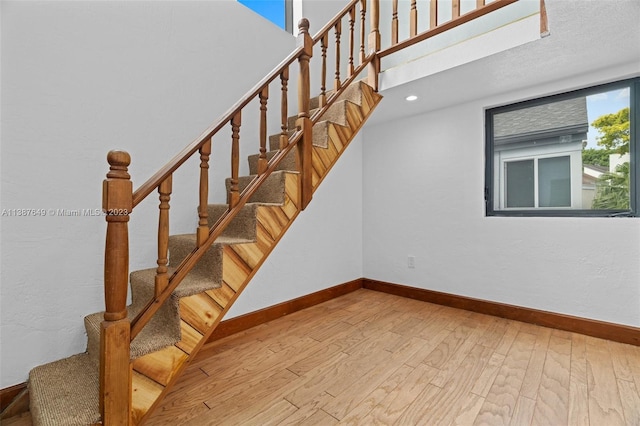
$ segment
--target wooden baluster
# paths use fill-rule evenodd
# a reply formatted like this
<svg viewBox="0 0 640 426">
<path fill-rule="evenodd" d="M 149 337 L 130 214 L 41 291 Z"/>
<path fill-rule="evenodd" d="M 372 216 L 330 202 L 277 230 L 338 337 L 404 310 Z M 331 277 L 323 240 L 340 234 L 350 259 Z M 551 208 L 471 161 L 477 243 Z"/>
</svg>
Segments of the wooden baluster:
<svg viewBox="0 0 640 426">
<path fill-rule="evenodd" d="M 460 16 L 460 0 L 452 0 L 452 21 Z"/>
<path fill-rule="evenodd" d="M 381 38 L 379 28 L 379 0 L 371 0 L 370 32 L 368 42 L 369 53 L 375 54 L 380 50 L 381 42 Z M 380 69 L 380 62 L 379 58 L 376 54 L 368 66 L 368 83 L 374 90 L 378 91 L 378 76 Z"/>
<path fill-rule="evenodd" d="M 435 28 L 438 24 L 438 0 L 431 0 L 430 5 L 430 29 L 431 29 Z"/>
<path fill-rule="evenodd" d="M 360 11 L 361 15 L 360 32 L 360 64 L 364 63 L 365 57 L 366 57 L 365 50 L 365 38 L 366 28 L 365 29 L 366 22 L 366 0 L 361 0 L 361 7 Z"/>
<path fill-rule="evenodd" d="M 289 142 L 288 129 L 288 89 L 289 69 L 287 66 L 282 72 L 280 76 L 281 80 L 281 92 L 282 96 L 281 99 L 281 132 L 279 145 L 279 149 L 283 149 L 287 146 Z"/>
<path fill-rule="evenodd" d="M 239 145 L 239 134 L 241 123 L 241 111 L 238 111 L 231 120 L 232 132 L 232 141 L 231 164 L 231 173 L 229 199 L 229 208 L 231 209 L 237 205 L 239 198 L 239 162 L 240 158 Z"/>
<path fill-rule="evenodd" d="M 199 205 L 198 210 L 199 218 L 197 234 L 197 243 L 198 247 L 202 246 L 207 238 L 209 233 L 208 214 L 208 190 L 209 177 L 208 173 L 209 169 L 209 160 L 211 152 L 211 138 L 204 143 L 200 149 L 200 174 L 199 197 Z"/>
<path fill-rule="evenodd" d="M 368 45 L 369 53 L 377 53 L 380 49 L 380 42 L 379 19 L 379 0 L 371 0 L 370 32 L 369 34 Z"/>
<path fill-rule="evenodd" d="M 354 71 L 354 40 L 355 10 L 355 6 L 349 10 L 349 52 L 350 52 L 349 56 L 348 67 L 348 78 L 352 75 Z"/>
<path fill-rule="evenodd" d="M 127 297 L 129 266 L 128 221 L 133 206 L 132 185 L 128 171 L 131 156 L 123 151 L 109 151 L 107 158 L 110 168 L 103 183 L 103 198 L 102 205 L 107 223 L 104 270 L 105 312 L 100 331 L 100 373 L 99 408 L 103 424 L 130 424 L 131 379 L 130 350 L 130 323 L 127 317 L 126 301 Z"/>
<path fill-rule="evenodd" d="M 341 86 L 340 73 L 340 40 L 342 28 L 342 24 L 341 21 L 338 21 L 335 26 L 335 32 L 336 50 L 335 54 L 336 58 L 336 64 L 334 86 L 334 90 L 339 90 Z"/>
<path fill-rule="evenodd" d="M 321 39 L 321 46 L 322 66 L 321 85 L 321 89 L 319 97 L 319 106 L 322 107 L 326 104 L 326 78 L 327 74 L 326 55 L 328 43 L 328 35 L 326 32 Z"/>
<path fill-rule="evenodd" d="M 545 0 L 540 0 L 540 33 L 541 37 L 546 37 L 550 34 L 546 9 Z"/>
<path fill-rule="evenodd" d="M 169 203 L 172 190 L 172 175 L 169 175 L 160 185 L 158 188 L 160 204 L 159 205 L 158 243 L 158 252 L 157 269 L 155 279 L 155 295 L 157 298 L 168 285 L 168 270 L 167 266 L 168 262 L 169 226 L 169 211 L 170 207 Z"/>
<path fill-rule="evenodd" d="M 398 36 L 399 38 L 398 31 L 398 0 L 393 0 L 393 4 L 392 6 L 393 10 L 392 14 L 391 35 L 391 44 L 394 45 L 398 43 Z"/>
<path fill-rule="evenodd" d="M 309 61 L 312 56 L 313 50 L 313 40 L 308 32 L 309 28 L 309 21 L 303 17 L 299 24 L 299 30 L 298 41 L 299 45 L 303 46 L 303 50 L 299 58 L 300 73 L 298 81 L 298 101 L 299 111 L 296 125 L 303 133 L 297 145 L 297 161 L 301 179 L 301 203 L 300 208 L 304 210 L 311 200 L 313 191 L 312 180 L 312 130 L 313 124 L 310 118 L 309 112 L 310 104 L 310 86 Z"/>
<path fill-rule="evenodd" d="M 417 33 L 418 18 L 417 9 L 417 1 L 415 0 L 411 0 L 410 17 L 410 37 L 414 37 Z"/>
<path fill-rule="evenodd" d="M 265 172 L 267 168 L 266 143 L 267 143 L 267 108 L 268 94 L 269 88 L 267 84 L 262 90 L 259 95 L 260 101 L 260 152 L 258 162 L 258 173 L 259 175 Z"/>
<path fill-rule="evenodd" d="M 486 0 L 476 0 L 476 8 L 479 8 L 485 6 L 486 2 Z"/>
</svg>

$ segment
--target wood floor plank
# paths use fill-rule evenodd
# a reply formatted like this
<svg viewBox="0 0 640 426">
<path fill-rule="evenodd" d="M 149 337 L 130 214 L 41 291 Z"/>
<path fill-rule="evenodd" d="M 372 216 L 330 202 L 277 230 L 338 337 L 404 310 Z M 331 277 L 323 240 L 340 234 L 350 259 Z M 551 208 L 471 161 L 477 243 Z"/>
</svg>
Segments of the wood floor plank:
<svg viewBox="0 0 640 426">
<path fill-rule="evenodd" d="M 494 352 L 483 370 L 481 374 L 475 382 L 473 387 L 470 392 L 482 397 L 486 397 L 494 381 L 497 376 L 506 356 Z"/>
<path fill-rule="evenodd" d="M 453 426 L 467 426 L 472 424 L 477 416 L 484 402 L 484 397 L 478 395 L 473 393 L 469 392 L 464 398 L 461 402 L 461 407 L 456 417 L 451 424 Z"/>
<path fill-rule="evenodd" d="M 422 339 L 414 337 L 405 341 L 403 345 L 390 355 L 384 362 L 380 362 L 372 369 L 358 379 L 343 385 L 341 392 L 329 403 L 321 408 L 328 413 L 340 420 L 366 399 L 368 395 L 376 389 L 392 376 L 395 372 L 389 365 L 394 365 L 401 366 L 409 358 L 428 342 Z"/>
<path fill-rule="evenodd" d="M 543 374 L 543 371 L 549 347 L 549 341 L 552 334 L 550 329 L 541 329 L 537 334 L 534 348 L 523 382 L 521 390 L 521 395 L 531 400 L 535 401 Z"/>
<path fill-rule="evenodd" d="M 410 373 L 402 385 L 395 388 L 360 421 L 364 425 L 371 424 L 388 425 L 393 424 L 399 419 L 407 408 L 409 404 L 413 402 L 429 385 L 430 380 L 437 374 L 437 369 L 424 364 L 420 364 L 414 369 Z"/>
<path fill-rule="evenodd" d="M 342 352 L 337 352 L 329 357 L 323 364 L 323 366 L 320 370 L 316 369 L 310 370 L 310 372 L 304 375 L 299 382 L 299 386 L 284 396 L 285 398 L 296 406 L 301 406 L 308 400 L 324 392 L 327 385 L 331 383 L 344 372 L 344 363 L 350 356 Z M 309 374 L 311 371 L 318 374 Z"/>
<path fill-rule="evenodd" d="M 514 341 L 520 330 L 522 323 L 515 321 L 509 321 L 506 328 L 505 332 L 501 341 L 495 349 L 495 352 L 499 354 L 506 355 L 510 349 Z"/>
<path fill-rule="evenodd" d="M 626 347 L 629 346 L 621 343 L 609 341 L 607 343 L 616 377 L 618 379 L 629 381 L 633 381 L 633 376 L 631 362 L 627 357 Z"/>
<path fill-rule="evenodd" d="M 526 333 L 518 333 L 506 357 L 477 417 L 474 424 L 508 425 L 511 421 L 522 384 L 535 342 L 536 336 Z"/>
<path fill-rule="evenodd" d="M 471 334 L 472 329 L 470 327 L 460 326 L 448 335 L 430 354 L 430 355 L 422 362 L 435 368 L 442 368 L 461 346 L 463 346 Z"/>
<path fill-rule="evenodd" d="M 522 395 L 518 399 L 515 407 L 513 416 L 511 422 L 512 425 L 532 425 L 532 422 L 536 405 L 536 401 Z"/>
<path fill-rule="evenodd" d="M 456 375 L 450 375 L 446 383 L 442 386 L 438 386 L 436 380 L 441 376 L 437 375 L 432 379 L 431 383 L 443 389 L 426 402 L 420 401 L 420 415 L 413 418 L 420 423 L 432 422 L 435 424 L 449 424 L 454 421 L 459 411 L 463 410 L 466 404 L 466 397 L 472 388 L 490 359 L 493 352 L 493 349 L 476 344 L 465 356 L 461 363 L 455 363 L 458 371 Z"/>
<path fill-rule="evenodd" d="M 631 368 L 631 372 L 636 389 L 640 390 L 640 346 L 625 345 L 624 350 L 629 360 L 629 364 Z"/>
<path fill-rule="evenodd" d="M 629 381 L 618 379 L 617 382 L 622 404 L 626 425 L 640 425 L 640 394 L 633 381 Z"/>
<path fill-rule="evenodd" d="M 333 396 L 341 394 L 345 387 L 349 386 L 353 382 L 361 381 L 363 377 L 377 365 L 381 363 L 387 363 L 391 357 L 391 353 L 382 350 L 384 335 L 379 338 L 366 339 L 356 346 L 358 350 L 355 350 L 335 368 L 331 375 L 324 377 L 321 384 L 316 386 Z M 299 398 L 301 397 L 297 394 L 286 399 L 299 406 L 294 398 Z M 309 390 L 314 388 L 307 388 L 305 394 L 309 395 Z M 297 399 L 298 403 L 302 400 Z"/>
<path fill-rule="evenodd" d="M 489 317 L 368 290 L 358 291 L 208 344 L 190 365 L 145 425 L 172 425 L 267 424 L 432 425 L 578 425 L 582 426 L 637 425 L 639 416 L 640 347 L 620 345 L 574 333 L 559 332 L 529 324 Z M 136 402 L 136 416 L 142 416 L 145 405 L 153 404 L 153 394 L 163 391 L 161 385 L 142 376 L 145 402 Z"/>
<path fill-rule="evenodd" d="M 569 412 L 568 425 L 572 426 L 589 425 L 588 395 L 587 378 L 586 345 L 586 340 L 584 335 L 573 333 L 572 338 L 571 367 L 570 376 L 569 399 Z"/>
<path fill-rule="evenodd" d="M 428 339 L 424 339 L 424 337 L 419 337 L 427 341 L 427 344 L 420 349 L 413 357 L 406 361 L 406 364 L 415 368 L 420 364 L 424 362 L 431 354 L 452 332 L 448 330 L 443 329 L 435 333 Z"/>
<path fill-rule="evenodd" d="M 449 383 L 451 379 L 455 376 L 459 377 L 459 368 L 462 363 L 465 362 L 472 351 L 478 349 L 476 345 L 484 331 L 482 328 L 469 328 L 463 343 L 454 351 L 444 365 L 441 366 L 438 373 L 431 383 L 437 386 L 442 387 Z M 492 351 L 491 348 L 487 348 L 488 350 L 487 361 L 490 356 Z M 458 328 L 464 330 L 464 325 Z"/>
<path fill-rule="evenodd" d="M 554 334 L 550 337 L 548 350 L 538 391 L 533 421 L 534 425 L 565 424 L 568 422 L 571 348 L 571 342 L 572 341 Z"/>
<path fill-rule="evenodd" d="M 219 398 L 212 398 L 205 402 L 210 410 L 191 420 L 185 424 L 194 426 L 207 425 L 218 425 L 230 419 L 245 412 L 254 404 L 264 398 L 268 397 L 281 388 L 287 385 L 290 381 L 295 379 L 295 375 L 287 370 L 278 370 L 273 374 L 262 378 L 262 380 L 252 382 L 251 386 L 245 387 L 242 392 L 238 393 L 231 397 L 223 399 Z"/>
<path fill-rule="evenodd" d="M 298 408 L 294 413 L 282 420 L 279 424 L 283 426 L 286 425 L 311 424 L 319 420 L 317 412 L 322 411 L 322 407 L 334 400 L 334 397 L 325 392 L 313 398 L 308 402 Z M 337 419 L 326 419 L 326 413 L 321 413 L 320 416 L 329 424 L 337 423 Z"/>
<path fill-rule="evenodd" d="M 252 406 L 248 409 L 241 412 L 241 416 L 233 417 L 227 419 L 218 424 L 233 426 L 239 425 L 252 426 L 272 426 L 282 425 L 284 420 L 299 411 L 297 407 L 284 399 L 281 399 L 276 402 L 271 404 L 260 412 L 256 413 L 253 417 L 247 419 L 246 415 L 255 411 L 256 405 Z"/>
<path fill-rule="evenodd" d="M 591 424 L 599 424 L 611 426 L 625 425 L 623 410 L 611 357 L 606 341 L 599 339 L 588 337 L 586 346 L 587 364 L 588 393 L 589 397 L 589 416 Z"/>
<path fill-rule="evenodd" d="M 363 424 L 362 420 L 373 408 L 379 404 L 397 387 L 403 384 L 408 376 L 415 368 L 403 364 L 388 377 L 388 379 L 381 383 L 370 393 L 355 407 L 344 416 L 339 424 L 352 425 L 358 425 Z"/>
</svg>

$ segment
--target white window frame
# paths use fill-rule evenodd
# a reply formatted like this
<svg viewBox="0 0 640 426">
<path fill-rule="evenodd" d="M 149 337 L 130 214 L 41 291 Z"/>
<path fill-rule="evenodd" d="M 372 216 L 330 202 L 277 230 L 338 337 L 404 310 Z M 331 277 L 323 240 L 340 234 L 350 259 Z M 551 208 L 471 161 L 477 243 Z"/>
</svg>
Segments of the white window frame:
<svg viewBox="0 0 640 426">
<path fill-rule="evenodd" d="M 535 209 L 539 209 L 539 192 L 538 169 L 538 162 L 540 159 L 564 157 L 569 157 L 570 171 L 571 199 L 570 206 L 562 207 L 543 207 L 546 209 L 566 210 L 579 208 L 582 204 L 582 185 L 581 154 L 574 151 L 556 151 L 556 152 L 544 154 L 518 155 L 512 155 L 506 154 L 498 155 L 499 160 L 495 162 L 496 166 L 497 179 L 498 187 L 496 193 L 500 195 L 496 199 L 496 208 L 503 210 L 514 210 L 512 211 Z M 506 201 L 507 192 L 506 183 L 506 164 L 510 162 L 524 161 L 527 160 L 534 160 L 534 207 L 506 207 Z"/>
</svg>

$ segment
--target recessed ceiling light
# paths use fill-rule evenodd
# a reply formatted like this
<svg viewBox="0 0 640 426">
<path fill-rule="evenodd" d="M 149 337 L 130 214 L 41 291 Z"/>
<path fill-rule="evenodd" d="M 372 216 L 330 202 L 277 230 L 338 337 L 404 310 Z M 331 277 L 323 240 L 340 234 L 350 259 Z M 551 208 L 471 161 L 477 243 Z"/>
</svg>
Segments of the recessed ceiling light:
<svg viewBox="0 0 640 426">
<path fill-rule="evenodd" d="M 414 101 L 418 99 L 419 98 L 415 95 L 410 95 L 405 98 L 408 101 Z"/>
</svg>

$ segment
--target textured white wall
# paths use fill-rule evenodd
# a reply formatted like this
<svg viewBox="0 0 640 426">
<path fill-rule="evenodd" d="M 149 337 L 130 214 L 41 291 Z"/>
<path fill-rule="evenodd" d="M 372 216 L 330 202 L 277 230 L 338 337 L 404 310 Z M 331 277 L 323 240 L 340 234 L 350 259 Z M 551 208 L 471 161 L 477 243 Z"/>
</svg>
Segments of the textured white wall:
<svg viewBox="0 0 640 426">
<path fill-rule="evenodd" d="M 362 138 L 357 136 L 316 191 L 312 202 L 298 217 L 234 305 L 231 310 L 228 317 L 254 311 L 362 277 Z"/>
<path fill-rule="evenodd" d="M 2 2 L 2 153 L 2 209 L 93 209 L 101 207 L 101 184 L 107 170 L 106 153 L 115 147 L 130 151 L 132 158 L 131 173 L 135 188 L 211 124 L 295 47 L 294 38 L 233 0 L 206 2 Z M 102 284 L 105 223 L 103 217 L 54 217 L 50 214 L 45 217 L 1 217 L 1 330 L 0 388 L 25 381 L 30 367 L 83 351 L 86 343 L 82 317 L 103 308 Z M 150 237 L 157 228 L 157 194 L 137 209 L 130 223 L 131 270 L 155 265 L 155 237 Z M 187 232 L 195 228 L 198 168 L 195 161 L 188 171 L 175 175 L 172 202 L 172 232 Z M 223 177 L 228 175 L 228 151 L 218 139 L 213 158 L 220 156 L 223 166 L 212 168 L 212 198 L 222 198 Z"/>
<path fill-rule="evenodd" d="M 484 180 L 484 112 L 485 108 L 640 74 L 640 63 L 634 60 L 639 51 L 632 49 L 625 65 L 591 71 L 581 68 L 578 59 L 572 74 L 565 79 L 544 83 L 522 80 L 522 89 L 465 101 L 458 104 L 366 127 L 363 134 L 363 225 L 364 277 L 465 296 L 634 326 L 640 326 L 640 218 L 530 218 L 485 217 L 483 196 Z M 514 61 L 510 70 L 514 75 L 527 75 L 519 61 Z M 512 57 L 526 57 L 529 47 L 523 46 L 517 53 L 505 52 Z M 415 270 L 407 267 L 408 255 L 415 256 Z M 483 66 L 491 67 L 492 57 L 485 58 Z M 558 72 L 569 74 L 571 70 L 564 68 Z M 475 75 L 471 66 L 468 75 Z M 598 52 L 584 52 L 587 56 Z"/>
<path fill-rule="evenodd" d="M 478 101 L 365 129 L 363 210 L 364 244 L 364 277 L 471 297 L 635 326 L 640 326 L 639 220 L 627 218 L 524 218 L 484 217 L 483 102 Z M 415 270 L 407 267 L 407 255 L 415 256 Z"/>
</svg>

